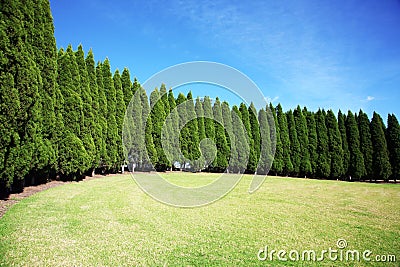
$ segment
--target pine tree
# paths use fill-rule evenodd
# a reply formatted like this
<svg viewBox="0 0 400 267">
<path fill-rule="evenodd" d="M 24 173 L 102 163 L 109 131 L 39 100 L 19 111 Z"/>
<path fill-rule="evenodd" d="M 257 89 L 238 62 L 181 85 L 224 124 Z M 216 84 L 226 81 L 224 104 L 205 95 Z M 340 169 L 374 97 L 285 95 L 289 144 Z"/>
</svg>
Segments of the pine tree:
<svg viewBox="0 0 400 267">
<path fill-rule="evenodd" d="M 119 140 L 118 132 L 118 128 L 116 118 L 116 92 L 113 81 L 109 60 L 106 58 L 102 65 L 102 75 L 104 91 L 106 96 L 107 106 L 107 114 L 106 118 L 107 122 L 107 130 L 106 135 L 107 153 L 106 168 L 109 172 L 113 172 L 117 169 L 118 157 L 118 138 Z"/>
<path fill-rule="evenodd" d="M 233 152 L 234 156 L 237 160 L 233 167 L 235 172 L 244 173 L 245 169 L 246 169 L 249 155 L 249 150 L 250 152 L 248 141 L 246 130 L 242 122 L 241 113 L 238 107 L 235 105 L 233 105 L 231 114 L 232 116 L 232 121 L 233 133 L 235 137 L 235 145 L 236 151 Z"/>
<path fill-rule="evenodd" d="M 96 159 L 96 149 L 94 141 L 92 135 L 92 130 L 95 126 L 94 117 L 92 107 L 92 96 L 90 90 L 90 83 L 83 50 L 82 46 L 80 45 L 75 53 L 75 56 L 79 74 L 80 78 L 81 92 L 81 96 L 83 107 L 83 125 L 81 125 L 82 137 L 81 139 L 85 148 L 87 154 L 88 160 L 88 165 L 93 175 L 93 171 L 97 164 Z"/>
<path fill-rule="evenodd" d="M 370 121 L 367 114 L 360 110 L 359 113 L 358 119 L 358 123 L 360 139 L 360 149 L 363 155 L 364 160 L 364 164 L 366 171 L 366 175 L 362 178 L 367 178 L 371 179 L 373 176 L 373 162 L 372 158 L 373 150 L 370 129 Z"/>
<path fill-rule="evenodd" d="M 122 86 L 123 94 L 125 105 L 127 107 L 133 96 L 133 86 L 131 81 L 129 69 L 125 68 L 124 69 L 121 76 L 121 82 Z"/>
<path fill-rule="evenodd" d="M 260 159 L 257 168 L 257 174 L 264 174 L 264 175 L 268 173 L 272 163 L 273 159 L 271 152 L 271 142 L 270 129 L 268 120 L 267 113 L 264 109 L 260 109 L 259 113 L 258 114 L 258 119 L 260 126 L 260 134 L 261 142 Z"/>
<path fill-rule="evenodd" d="M 317 131 L 316 126 L 315 115 L 314 113 L 309 111 L 308 112 L 306 108 L 303 109 L 303 114 L 305 114 L 307 122 L 308 145 L 308 151 L 310 156 L 311 172 L 311 176 L 315 176 L 318 166 L 318 156 L 317 152 L 318 142 Z"/>
<path fill-rule="evenodd" d="M 331 172 L 330 167 L 329 143 L 329 141 L 325 119 L 326 114 L 324 110 L 319 109 L 315 115 L 316 121 L 317 137 L 318 142 L 317 145 L 317 149 L 318 159 L 317 164 L 316 175 L 321 178 L 328 178 Z"/>
<path fill-rule="evenodd" d="M 344 174 L 343 161 L 342 162 L 343 155 L 342 142 L 337 120 L 332 110 L 328 110 L 326 117 L 326 124 L 328 136 L 329 143 L 330 165 L 330 178 L 336 178 L 336 179 L 340 177 Z"/>
<path fill-rule="evenodd" d="M 301 157 L 301 153 L 300 146 L 297 135 L 296 127 L 292 110 L 290 110 L 286 113 L 287 119 L 289 133 L 290 147 L 290 155 L 293 166 L 293 168 L 292 175 L 296 176 L 298 175 L 300 171 Z"/>
<path fill-rule="evenodd" d="M 73 74 L 79 77 L 79 73 L 74 54 L 70 45 L 65 53 L 61 49 L 58 56 L 58 85 L 64 99 L 63 112 L 63 119 L 64 129 L 63 136 L 59 145 L 59 170 L 64 179 L 78 179 L 88 168 L 88 157 L 85 148 L 81 139 L 81 127 L 83 124 L 83 104 L 80 95 L 76 91 L 80 92 L 80 78 L 72 77 Z"/>
<path fill-rule="evenodd" d="M 252 150 L 254 154 L 254 156 L 249 158 L 248 167 L 248 171 L 252 172 L 250 173 L 255 173 L 257 169 L 258 163 L 260 159 L 261 147 L 260 126 L 257 117 L 258 117 L 257 112 L 255 108 L 253 103 L 251 103 L 248 109 L 251 135 L 251 139 L 253 140 L 253 146 Z"/>
<path fill-rule="evenodd" d="M 279 103 L 276 109 L 277 109 L 277 119 L 279 124 L 280 134 L 282 144 L 282 148 L 283 167 L 282 174 L 286 176 L 293 171 L 293 165 L 291 160 L 290 151 L 290 141 L 289 136 L 287 119 L 285 114 L 283 113 L 282 108 L 280 104 Z"/>
<path fill-rule="evenodd" d="M 224 101 L 223 101 L 221 105 L 223 124 L 225 131 L 225 135 L 228 149 L 229 153 L 227 158 L 228 162 L 228 167 L 227 171 L 230 172 L 234 171 L 233 166 L 236 165 L 237 157 L 231 157 L 234 155 L 234 151 L 236 151 L 235 143 L 236 141 L 233 131 L 232 121 L 232 117 L 230 108 L 228 102 Z"/>
<path fill-rule="evenodd" d="M 283 149 L 282 145 L 281 138 L 279 123 L 277 119 L 276 109 L 272 106 L 272 103 L 270 103 L 270 109 L 272 113 L 273 120 L 270 124 L 274 123 L 275 127 L 275 130 L 274 135 L 271 135 L 271 140 L 275 140 L 275 150 L 273 162 L 271 168 L 272 171 L 277 175 L 282 173 L 284 165 L 283 156 Z"/>
<path fill-rule="evenodd" d="M 151 108 L 150 115 L 152 123 L 153 129 L 152 135 L 154 144 L 157 154 L 157 160 L 154 166 L 157 171 L 165 171 L 170 164 L 168 161 L 166 156 L 163 150 L 161 136 L 164 123 L 166 117 L 166 113 L 165 113 L 163 101 L 161 99 L 158 88 L 155 88 L 152 92 L 150 96 L 150 104 Z"/>
<path fill-rule="evenodd" d="M 31 24 L 32 29 L 31 34 L 31 43 L 36 65 L 38 66 L 42 83 L 39 89 L 39 99 L 41 102 L 41 111 L 40 118 L 41 122 L 40 129 L 43 139 L 39 141 L 39 145 L 35 148 L 36 156 L 39 162 L 36 164 L 37 182 L 44 183 L 50 176 L 55 174 L 56 170 L 57 152 L 57 131 L 58 131 L 56 119 L 55 106 L 56 95 L 60 94 L 57 90 L 56 84 L 57 70 L 57 50 L 54 35 L 53 19 L 51 14 L 49 1 L 45 0 L 32 3 L 34 6 L 34 23 Z M 31 173 L 30 176 L 34 177 L 36 175 Z"/>
<path fill-rule="evenodd" d="M 3 83 L 1 98 L 12 102 L 4 103 L 4 108 L 9 105 L 16 104 L 15 108 L 10 106 L 11 111 L 4 111 L 1 116 L 8 114 L 16 114 L 11 118 L 5 118 L 0 121 L 5 123 L 2 133 L 4 139 L 0 147 L 0 153 L 4 153 L 0 169 L 0 178 L 5 186 L 5 194 L 10 188 L 13 192 L 22 190 L 25 176 L 33 167 L 39 169 L 48 165 L 50 154 L 43 143 L 41 111 L 42 107 L 41 94 L 43 86 L 40 69 L 36 63 L 32 45 L 32 37 L 35 33 L 34 28 L 34 11 L 30 4 L 19 1 L 3 1 L 0 7 L 0 46 L 1 50 L 0 61 L 0 78 Z M 15 97 L 12 101 L 9 97 Z M 10 123 L 10 119 L 16 121 Z M 12 126 L 8 130 L 6 126 Z"/>
<path fill-rule="evenodd" d="M 384 132 L 384 127 L 383 122 L 379 114 L 374 112 L 370 127 L 371 131 L 371 136 L 373 147 L 373 164 L 374 176 L 375 180 L 380 179 L 387 181 L 391 174 L 391 167 L 389 159 L 389 154 L 387 149 L 387 145 Z"/>
<path fill-rule="evenodd" d="M 204 114 L 205 118 L 204 121 L 206 137 L 210 140 L 204 143 L 202 148 L 203 150 L 204 158 L 206 159 L 209 171 L 212 167 L 212 163 L 214 158 L 216 154 L 215 147 L 215 133 L 214 118 L 210 98 L 207 96 L 204 97 L 203 106 Z"/>
<path fill-rule="evenodd" d="M 338 124 L 339 130 L 341 134 L 342 145 L 343 153 L 343 157 L 342 161 L 344 173 L 343 177 L 347 177 L 350 175 L 349 174 L 350 153 L 347 138 L 346 121 L 347 119 L 345 114 L 343 114 L 339 109 L 338 116 Z"/>
<path fill-rule="evenodd" d="M 300 157 L 300 161 L 299 174 L 303 176 L 305 176 L 310 175 L 311 171 L 310 155 L 309 150 L 309 145 L 307 127 L 307 123 L 306 118 L 303 113 L 299 105 L 297 107 L 293 114 L 295 122 L 297 135 L 299 143 L 300 151 L 299 155 Z"/>
<path fill-rule="evenodd" d="M 176 108 L 176 103 L 174 95 L 172 89 L 170 89 L 168 93 L 168 100 L 170 111 L 171 125 L 172 129 L 170 137 L 173 142 L 174 146 L 171 147 L 172 151 L 170 152 L 174 155 L 172 155 L 172 163 L 174 164 L 178 162 L 180 162 L 181 156 L 179 152 L 179 141 L 179 134 L 180 130 L 179 125 L 179 117 L 178 112 Z"/>
<path fill-rule="evenodd" d="M 202 145 L 206 142 L 206 138 L 204 120 L 204 113 L 203 109 L 202 104 L 199 97 L 197 97 L 195 103 L 195 109 L 197 120 L 198 129 L 198 133 L 199 147 L 201 152 L 201 156 L 198 163 L 200 172 L 203 168 L 204 168 L 206 163 L 206 159 L 204 157 L 204 152 L 202 148 Z"/>
<path fill-rule="evenodd" d="M 166 156 L 169 163 L 169 166 L 166 168 L 171 170 L 173 162 L 173 156 L 172 156 L 174 149 L 173 147 L 174 143 L 170 141 L 172 140 L 169 138 L 173 138 L 174 132 L 173 127 L 173 123 L 171 119 L 170 109 L 168 95 L 165 84 L 161 84 L 160 91 L 160 95 L 162 103 L 163 103 L 165 115 L 164 124 L 162 131 L 162 144 L 164 153 Z"/>
<path fill-rule="evenodd" d="M 393 178 L 395 181 L 399 179 L 400 171 L 400 126 L 398 121 L 395 115 L 393 114 L 389 114 L 388 117 L 387 138 L 387 143 L 392 171 Z"/>
<path fill-rule="evenodd" d="M 91 96 L 91 109 L 92 115 L 91 132 L 95 149 L 93 153 L 93 166 L 96 168 L 100 166 L 100 155 L 103 139 L 103 133 L 100 120 L 99 109 L 99 102 L 98 98 L 99 94 L 96 78 L 96 70 L 94 58 L 92 50 L 89 50 L 85 60 L 86 67 L 87 73 L 87 77 L 89 85 L 89 92 Z"/>
<path fill-rule="evenodd" d="M 213 106 L 213 110 L 215 130 L 215 141 L 217 149 L 217 153 L 216 158 L 213 163 L 214 171 L 221 172 L 225 171 L 228 165 L 229 156 L 230 152 L 226 139 L 225 131 L 223 125 L 223 120 L 221 106 L 219 99 L 217 97 Z"/>
<path fill-rule="evenodd" d="M 124 100 L 124 93 L 123 91 L 121 77 L 118 70 L 116 70 L 113 77 L 113 81 L 116 93 L 116 118 L 117 128 L 118 132 L 116 137 L 118 154 L 117 161 L 118 165 L 122 165 L 124 161 L 124 157 L 122 141 L 122 133 L 123 121 L 126 109 L 126 104 Z"/>
<path fill-rule="evenodd" d="M 252 134 L 250 121 L 248 109 L 244 103 L 240 103 L 239 110 L 241 114 L 241 117 L 244 128 L 246 130 L 247 136 L 246 136 L 249 147 L 249 155 L 247 164 L 246 168 L 246 172 L 250 173 L 254 173 L 255 171 L 253 167 L 257 161 L 256 154 L 254 149 L 254 145 L 253 134 Z"/>
<path fill-rule="evenodd" d="M 365 169 L 363 156 L 360 149 L 359 133 L 357 125 L 354 114 L 349 111 L 347 116 L 346 123 L 347 137 L 349 148 L 350 155 L 349 168 L 348 172 L 350 176 L 350 180 L 358 180 L 364 176 L 366 172 Z"/>
<path fill-rule="evenodd" d="M 151 163 L 152 169 L 158 164 L 157 150 L 156 149 L 153 140 L 153 134 L 152 136 L 153 130 L 153 126 L 151 116 L 148 116 L 147 118 L 145 132 L 145 140 L 146 152 L 144 158 L 145 165 L 147 165 Z"/>
<path fill-rule="evenodd" d="M 99 166 L 102 170 L 104 172 L 108 163 L 108 146 L 106 141 L 108 128 L 107 119 L 107 109 L 108 111 L 107 103 L 107 99 L 105 90 L 103 82 L 103 64 L 99 61 L 96 67 L 96 80 L 98 91 L 98 112 L 99 126 L 102 131 L 99 136 L 99 140 L 98 147 L 100 154 L 100 162 Z"/>
</svg>

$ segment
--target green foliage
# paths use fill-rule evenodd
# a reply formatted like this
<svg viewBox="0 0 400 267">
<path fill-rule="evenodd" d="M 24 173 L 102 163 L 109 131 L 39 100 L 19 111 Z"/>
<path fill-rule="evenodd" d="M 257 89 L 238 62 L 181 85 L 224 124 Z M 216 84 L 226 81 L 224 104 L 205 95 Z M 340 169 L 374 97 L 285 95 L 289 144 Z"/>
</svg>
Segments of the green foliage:
<svg viewBox="0 0 400 267">
<path fill-rule="evenodd" d="M 290 155 L 293 166 L 292 175 L 296 176 L 298 175 L 300 171 L 301 157 L 301 149 L 300 144 L 298 140 L 297 134 L 296 127 L 292 110 L 290 110 L 286 113 L 287 117 L 288 129 L 289 133 L 290 147 Z"/>
<path fill-rule="evenodd" d="M 296 128 L 297 137 L 299 144 L 299 151 L 300 151 L 299 155 L 300 159 L 299 174 L 302 176 L 306 176 L 310 175 L 312 171 L 311 167 L 309 147 L 308 133 L 307 126 L 307 122 L 306 117 L 303 113 L 299 105 L 293 112 Z"/>
<path fill-rule="evenodd" d="M 90 130 L 93 141 L 94 147 L 93 156 L 92 160 L 93 164 L 92 167 L 99 167 L 101 162 L 101 152 L 103 145 L 103 134 L 101 120 L 99 112 L 99 92 L 96 79 L 96 70 L 94 58 L 92 50 L 89 50 L 85 60 L 87 75 L 88 82 L 89 86 L 89 91 L 91 98 L 91 106 L 90 111 L 91 109 L 92 120 L 90 124 Z"/>
<path fill-rule="evenodd" d="M 293 165 L 291 160 L 290 145 L 290 141 L 289 136 L 287 119 L 285 114 L 284 113 L 280 104 L 279 103 L 277 107 L 276 106 L 277 118 L 279 124 L 280 136 L 282 145 L 282 149 L 283 167 L 282 174 L 286 176 L 287 175 L 293 171 Z"/>
<path fill-rule="evenodd" d="M 373 152 L 373 148 L 372 143 L 370 129 L 370 121 L 367 114 L 360 110 L 359 112 L 358 119 L 358 123 L 360 138 L 360 149 L 363 155 L 364 160 L 364 164 L 366 171 L 366 175 L 362 178 L 367 178 L 372 179 L 373 175 L 373 160 L 372 156 Z"/>
<path fill-rule="evenodd" d="M 248 142 L 247 133 L 245 128 L 242 122 L 241 115 L 242 115 L 238 107 L 234 105 L 231 112 L 232 120 L 233 133 L 235 137 L 236 143 L 235 141 L 235 146 L 236 150 L 234 151 L 232 156 L 235 160 L 233 163 L 234 172 L 244 173 L 245 169 L 246 169 L 250 150 Z"/>
<path fill-rule="evenodd" d="M 330 176 L 331 171 L 330 167 L 331 167 L 330 161 L 331 163 L 329 152 L 329 139 L 325 119 L 326 114 L 324 110 L 319 109 L 315 115 L 317 133 L 317 156 L 318 154 L 317 164 L 316 175 L 321 178 L 326 178 Z"/>
<path fill-rule="evenodd" d="M 150 96 L 150 100 L 151 110 L 150 115 L 152 123 L 153 130 L 152 132 L 152 136 L 154 144 L 157 154 L 157 161 L 153 164 L 157 171 L 163 171 L 167 169 L 170 165 L 166 156 L 163 149 L 162 141 L 161 136 L 164 123 L 166 117 L 166 113 L 164 108 L 164 104 L 160 96 L 158 89 L 153 90 Z"/>
<path fill-rule="evenodd" d="M 340 177 L 344 174 L 343 161 L 342 162 L 343 155 L 342 142 L 337 120 L 332 110 L 328 110 L 325 120 L 326 120 L 326 124 L 328 136 L 329 144 L 330 166 L 330 178 L 335 178 Z"/>
<path fill-rule="evenodd" d="M 118 70 L 116 70 L 113 77 L 114 86 L 116 91 L 116 112 L 117 134 L 116 138 L 117 144 L 117 149 L 118 153 L 117 160 L 117 164 L 119 165 L 123 164 L 123 160 L 124 156 L 123 154 L 122 135 L 123 121 L 125 114 L 126 108 L 124 98 L 124 94 L 122 86 L 121 77 Z"/>
<path fill-rule="evenodd" d="M 347 139 L 346 120 L 346 115 L 344 114 L 339 110 L 338 115 L 338 125 L 341 136 L 343 153 L 343 158 L 342 160 L 344 175 L 345 173 L 347 177 L 349 167 L 350 155 L 350 153 Z"/>
<path fill-rule="evenodd" d="M 127 107 L 133 96 L 133 86 L 131 81 L 129 69 L 125 68 L 124 69 L 121 76 L 121 82 L 123 94 L 125 105 L 125 107 Z M 135 77 L 135 81 L 137 85 L 137 81 Z"/>
<path fill-rule="evenodd" d="M 389 159 L 389 154 L 387 148 L 387 144 L 385 139 L 384 126 L 383 122 L 380 116 L 374 111 L 370 127 L 371 131 L 371 138 L 373 146 L 373 161 L 374 179 L 381 179 L 387 181 L 392 172 L 391 171 L 391 167 Z"/>
<path fill-rule="evenodd" d="M 110 68 L 110 63 L 107 58 L 102 65 L 102 78 L 104 90 L 106 96 L 107 106 L 107 113 L 106 117 L 107 123 L 106 140 L 107 148 L 106 169 L 111 172 L 115 172 L 114 171 L 119 168 L 117 167 L 119 159 L 118 156 L 118 142 L 120 138 L 118 135 L 118 127 L 116 119 L 116 92 L 113 81 L 112 74 Z"/>
<path fill-rule="evenodd" d="M 213 167 L 216 172 L 223 172 L 227 168 L 229 159 L 230 152 L 230 148 L 228 146 L 224 129 L 221 105 L 218 97 L 217 97 L 213 106 L 213 110 L 215 130 L 215 143 L 217 148 L 217 152 L 216 157 L 213 163 Z"/>
<path fill-rule="evenodd" d="M 260 128 L 259 123 L 257 117 L 258 117 L 257 112 L 255 108 L 253 103 L 251 103 L 248 109 L 250 128 L 252 144 L 253 146 L 251 150 L 254 154 L 255 155 L 250 155 L 247 170 L 252 173 L 256 172 L 261 152 L 261 145 Z"/>
<path fill-rule="evenodd" d="M 351 180 L 358 180 L 363 177 L 366 173 L 364 163 L 364 159 L 360 149 L 360 141 L 359 133 L 357 125 L 354 114 L 349 111 L 347 116 L 346 123 L 347 137 L 350 155 L 349 167 L 348 172 Z"/>
<path fill-rule="evenodd" d="M 260 127 L 260 136 L 261 140 L 260 144 L 261 146 L 260 155 L 260 159 L 257 166 L 257 174 L 267 174 L 271 166 L 273 160 L 271 150 L 271 140 L 270 129 L 267 112 L 263 109 L 260 109 L 259 113 L 258 114 L 258 119 Z"/>
<path fill-rule="evenodd" d="M 275 152 L 273 162 L 271 168 L 271 169 L 275 174 L 276 175 L 282 173 L 284 165 L 283 156 L 283 149 L 282 145 L 281 138 L 279 123 L 277 119 L 276 109 L 272 106 L 272 103 L 270 103 L 270 109 L 272 114 L 273 120 L 270 124 L 270 125 L 274 124 L 275 128 L 275 132 L 273 132 L 271 136 L 271 140 L 275 140 L 276 143 L 275 148 Z"/>
<path fill-rule="evenodd" d="M 400 171 L 400 126 L 398 121 L 395 115 L 393 114 L 389 114 L 388 117 L 387 140 L 387 145 L 389 153 L 392 170 L 393 177 L 396 181 L 397 180 L 399 179 Z"/>
</svg>

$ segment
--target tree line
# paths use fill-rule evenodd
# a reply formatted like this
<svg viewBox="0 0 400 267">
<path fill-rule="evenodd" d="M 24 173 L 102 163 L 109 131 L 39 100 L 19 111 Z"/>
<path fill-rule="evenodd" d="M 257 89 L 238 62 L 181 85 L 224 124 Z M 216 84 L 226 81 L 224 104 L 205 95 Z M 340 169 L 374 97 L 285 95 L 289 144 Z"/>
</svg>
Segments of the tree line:
<svg viewBox="0 0 400 267">
<path fill-rule="evenodd" d="M 135 149 L 128 153 L 137 170 L 157 169 L 162 171 L 175 168 L 197 171 L 221 172 L 227 169 L 232 172 L 265 173 L 271 166 L 271 172 L 277 175 L 351 180 L 380 179 L 397 179 L 400 171 L 400 128 L 396 116 L 389 114 L 386 126 L 376 112 L 371 121 L 364 112 L 335 115 L 331 110 L 313 112 L 298 107 L 293 111 L 283 112 L 281 105 L 275 107 L 271 105 L 257 111 L 251 103 L 248 107 L 244 103 L 231 108 L 227 102 L 207 97 L 193 99 L 192 93 L 175 95 L 163 85 L 148 96 L 136 78 L 132 82 L 128 68 L 112 73 L 109 60 L 95 62 L 92 50 L 85 54 L 81 45 L 75 51 L 70 45 L 65 49 L 57 49 L 54 34 L 54 26 L 48 0 L 28 0 L 24 1 L 4 1 L 0 8 L 0 194 L 19 191 L 25 186 L 45 182 L 51 179 L 75 180 L 94 173 L 116 173 L 124 162 L 124 146 L 121 137 Z M 124 115 L 126 111 L 149 116 L 139 116 L 142 120 L 124 123 Z M 130 131 L 122 128 L 136 126 L 133 136 Z M 177 153 L 175 144 L 179 144 L 182 154 Z M 270 154 L 275 154 L 273 161 Z M 175 108 L 180 107 L 179 113 Z"/>
</svg>

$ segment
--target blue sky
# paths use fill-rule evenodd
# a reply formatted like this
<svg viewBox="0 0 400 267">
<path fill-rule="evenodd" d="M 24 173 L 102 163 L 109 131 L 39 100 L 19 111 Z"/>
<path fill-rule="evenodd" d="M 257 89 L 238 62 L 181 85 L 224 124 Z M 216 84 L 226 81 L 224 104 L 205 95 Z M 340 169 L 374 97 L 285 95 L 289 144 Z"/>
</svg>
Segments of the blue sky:
<svg viewBox="0 0 400 267">
<path fill-rule="evenodd" d="M 93 49 L 96 60 L 110 59 L 113 70 L 128 67 L 132 76 L 136 76 L 142 83 L 161 70 L 176 64 L 197 60 L 218 62 L 234 67 L 250 77 L 274 104 L 281 103 L 285 110 L 301 105 L 315 111 L 320 107 L 325 109 L 357 111 L 361 108 L 370 115 L 375 110 L 386 120 L 387 113 L 393 113 L 400 117 L 400 0 L 353 1 L 349 0 L 331 1 L 304 1 L 300 0 L 260 1 L 178 1 L 109 1 L 99 0 L 63 1 L 51 0 L 55 28 L 55 34 L 58 47 L 83 45 L 85 50 Z M 222 94 L 222 99 L 234 101 L 214 87 L 205 87 L 210 96 Z"/>
</svg>

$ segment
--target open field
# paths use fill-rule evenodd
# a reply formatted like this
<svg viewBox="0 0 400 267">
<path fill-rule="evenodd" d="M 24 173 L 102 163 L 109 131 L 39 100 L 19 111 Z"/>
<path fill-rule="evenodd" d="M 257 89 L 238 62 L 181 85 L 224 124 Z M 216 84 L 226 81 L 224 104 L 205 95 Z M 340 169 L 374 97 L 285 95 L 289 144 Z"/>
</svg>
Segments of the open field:
<svg viewBox="0 0 400 267">
<path fill-rule="evenodd" d="M 224 198 L 208 206 L 190 209 L 170 207 L 155 201 L 140 190 L 129 175 L 118 175 L 55 187 L 36 194 L 17 203 L 0 220 L 0 266 L 136 266 L 271 266 L 270 260 L 260 262 L 257 258 L 258 251 L 267 245 L 270 250 L 314 250 L 320 254 L 320 250 L 337 249 L 336 243 L 339 238 L 347 240 L 347 249 L 363 251 L 372 250 L 371 260 L 377 255 L 396 255 L 397 262 L 387 263 L 383 266 L 398 266 L 400 261 L 400 186 L 395 184 L 374 184 L 270 177 L 255 194 L 247 194 L 251 176 L 245 176 L 235 189 Z M 163 175 L 173 183 L 189 186 L 197 186 L 210 182 L 219 175 L 215 174 L 172 173 Z M 275 254 L 274 266 L 309 266 L 362 266 L 377 265 L 377 262 L 330 261 L 326 255 L 324 261 L 315 263 L 300 261 L 278 261 Z"/>
</svg>

